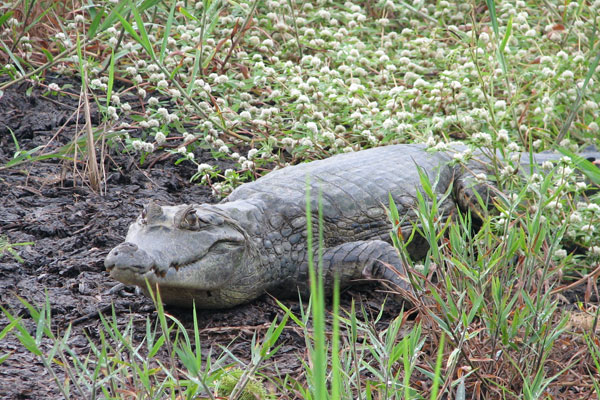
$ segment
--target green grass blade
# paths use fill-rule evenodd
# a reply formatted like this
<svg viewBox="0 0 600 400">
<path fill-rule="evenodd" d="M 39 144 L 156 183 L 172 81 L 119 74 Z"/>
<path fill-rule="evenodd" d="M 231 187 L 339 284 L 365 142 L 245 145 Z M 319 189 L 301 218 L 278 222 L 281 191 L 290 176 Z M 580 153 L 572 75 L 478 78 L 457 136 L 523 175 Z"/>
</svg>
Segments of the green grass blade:
<svg viewBox="0 0 600 400">
<path fill-rule="evenodd" d="M 6 326 L 0 332 L 0 341 L 19 324 L 21 320 L 21 318 L 20 317 L 13 320 Z"/>
<path fill-rule="evenodd" d="M 102 19 L 106 14 L 102 7 L 96 7 L 92 4 L 85 8 L 87 9 L 90 16 L 92 20 L 88 28 L 88 35 L 87 35 L 89 39 L 93 38 L 98 30 L 100 23 Z"/>
<path fill-rule="evenodd" d="M 434 373 L 431 392 L 430 397 L 431 400 L 434 400 L 438 398 L 438 394 L 441 381 L 441 369 L 443 361 L 444 347 L 445 339 L 445 335 L 442 333 L 439 344 L 438 351 Z"/>
<path fill-rule="evenodd" d="M 159 56 L 159 61 L 163 65 L 165 57 L 167 53 L 167 46 L 171 31 L 174 19 L 174 13 L 177 2 L 172 2 L 170 10 L 165 28 L 163 35 L 163 42 L 162 40 Z"/>
<path fill-rule="evenodd" d="M 107 86 L 106 103 L 107 108 L 110 104 L 112 93 L 114 83 L 115 69 L 115 58 L 116 58 L 114 50 L 114 48 L 111 52 L 110 62 L 108 72 L 109 75 L 108 78 Z"/>
<path fill-rule="evenodd" d="M 51 3 L 48 7 L 43 10 L 40 14 L 36 16 L 35 20 L 34 20 L 23 30 L 23 34 L 26 34 L 30 30 L 35 27 L 38 26 L 39 22 L 51 11 L 53 10 L 53 8 L 59 3 Z"/>
<path fill-rule="evenodd" d="M 332 325 L 331 352 L 331 399 L 341 399 L 342 377 L 342 367 L 340 359 L 340 323 L 339 308 L 340 287 L 339 278 L 336 276 L 334 280 L 333 305 L 332 316 L 333 320 Z"/>
<path fill-rule="evenodd" d="M 202 24 L 203 28 L 206 24 L 206 19 L 210 20 L 209 21 L 207 28 L 202 30 L 201 37 L 202 43 L 204 43 L 205 38 L 209 36 L 214 30 L 220 18 L 220 13 L 223 7 L 219 8 L 220 1 L 213 1 L 208 9 L 204 15 L 203 13 L 203 19 L 204 23 Z M 213 51 L 213 53 L 202 62 L 201 61 L 201 65 L 203 69 L 208 67 L 208 65 L 213 58 L 217 51 Z"/>
<path fill-rule="evenodd" d="M 109 14 L 104 21 L 97 30 L 98 32 L 102 32 L 108 28 L 115 25 L 116 20 L 118 19 L 119 15 L 124 14 L 128 12 L 128 8 L 129 0 L 122 0 L 114 6 Z M 92 33 L 95 33 L 91 37 L 95 36 L 96 30 Z"/>
<path fill-rule="evenodd" d="M 17 56 L 12 52 L 10 50 L 3 41 L 0 41 L 0 42 L 4 48 L 5 51 L 18 69 L 23 74 L 25 74 L 25 70 L 22 65 Z"/>
<path fill-rule="evenodd" d="M 51 63 L 54 62 L 54 57 L 51 52 L 44 48 L 41 48 L 40 51 L 42 51 L 46 57 L 47 59 L 47 63 Z"/>
<path fill-rule="evenodd" d="M 312 361 L 312 374 L 313 398 L 326 400 L 328 397 L 326 380 L 327 360 L 327 350 L 325 346 L 325 317 L 324 302 L 323 283 L 322 276 L 318 277 L 315 269 L 313 252 L 313 230 L 311 204 L 311 193 L 310 178 L 307 174 L 306 181 L 306 195 L 307 245 L 309 274 L 311 294 L 312 313 L 313 323 L 313 335 L 314 347 L 310 353 Z"/>
<path fill-rule="evenodd" d="M 494 33 L 497 38 L 499 35 L 499 27 L 497 19 L 496 11 L 495 6 L 495 1 L 493 0 L 486 0 L 487 5 L 489 13 L 490 13 L 491 22 Z"/>
<path fill-rule="evenodd" d="M 505 48 L 510 38 L 512 32 L 513 16 L 511 15 L 508 21 L 507 26 L 506 32 L 500 45 L 499 50 L 502 53 L 504 53 Z"/>
<path fill-rule="evenodd" d="M 77 33 L 76 40 L 76 45 L 78 61 L 78 66 L 79 72 L 81 79 L 82 87 L 85 88 L 87 87 L 87 83 L 85 79 L 86 75 L 85 71 L 84 70 L 84 64 L 85 66 L 83 55 L 81 42 L 79 33 Z M 86 94 L 83 95 L 87 95 L 87 92 Z"/>
<path fill-rule="evenodd" d="M 155 6 L 163 0 L 146 0 L 142 2 L 138 8 L 139 12 L 143 12 L 150 8 L 154 7 Z"/>
<path fill-rule="evenodd" d="M 306 328 L 306 324 L 304 322 L 291 312 L 291 310 L 287 306 L 277 299 L 274 299 L 278 306 L 285 311 L 288 316 L 301 328 L 304 329 Z"/>
<path fill-rule="evenodd" d="M 0 365 L 9 358 L 12 354 L 13 353 L 9 353 L 7 354 L 1 355 L 0 358 Z"/>
<path fill-rule="evenodd" d="M 26 349 L 33 354 L 40 356 L 43 354 L 41 350 L 38 346 L 34 338 L 28 331 L 20 322 L 21 318 L 14 317 L 10 312 L 2 307 L 0 308 L 7 319 L 12 322 L 15 322 L 14 327 L 20 332 L 15 335 L 17 338 Z"/>
<path fill-rule="evenodd" d="M 147 45 L 133 28 L 131 24 L 119 13 L 115 14 L 119 20 L 120 20 L 122 25 L 127 32 L 131 35 L 133 39 L 139 43 L 144 49 L 149 55 L 152 50 L 151 51 L 151 47 L 149 48 L 146 47 Z"/>
<path fill-rule="evenodd" d="M 572 152 L 565 148 L 559 148 L 559 151 L 570 158 L 578 169 L 588 177 L 591 181 L 597 185 L 600 185 L 600 169 L 596 165 L 584 158 Z"/>
<path fill-rule="evenodd" d="M 600 61 L 600 50 L 597 50 L 597 54 L 593 61 L 589 65 L 588 72 L 582 86 L 578 91 L 578 95 L 564 124 L 556 140 L 557 143 L 560 143 L 566 134 L 569 130 L 571 125 L 574 120 L 582 100 L 583 96 L 591 78 L 592 78 Z"/>
<path fill-rule="evenodd" d="M 193 92 L 195 88 L 195 82 L 198 76 L 199 71 L 201 62 L 201 53 L 200 49 L 197 48 L 195 51 L 194 63 L 191 75 L 189 81 L 190 82 L 187 89 L 188 96 L 192 96 Z"/>
<path fill-rule="evenodd" d="M 145 28 L 144 23 L 141 17 L 140 11 L 136 8 L 135 3 L 131 0 L 131 10 L 133 15 L 136 22 L 137 27 L 140 33 L 140 42 L 149 55 L 151 56 L 153 60 L 156 59 L 156 55 L 155 55 L 153 46 L 149 39 L 147 32 Z"/>
<path fill-rule="evenodd" d="M 11 10 L 6 13 L 0 16 L 0 26 L 4 24 L 14 13 L 14 10 Z"/>
</svg>

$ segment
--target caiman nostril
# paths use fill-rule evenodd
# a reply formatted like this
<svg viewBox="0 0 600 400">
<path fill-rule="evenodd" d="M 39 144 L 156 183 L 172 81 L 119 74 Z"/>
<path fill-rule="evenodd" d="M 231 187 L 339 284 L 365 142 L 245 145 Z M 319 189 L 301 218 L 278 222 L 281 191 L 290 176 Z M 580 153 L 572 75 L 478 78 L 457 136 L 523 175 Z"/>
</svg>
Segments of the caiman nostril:
<svg viewBox="0 0 600 400">
<path fill-rule="evenodd" d="M 105 260 L 105 267 L 109 272 L 113 272 L 116 270 L 128 270 L 137 273 L 145 273 L 154 263 L 153 258 L 145 251 L 139 248 L 136 244 L 128 242 L 124 242 L 113 249 L 107 256 Z"/>
</svg>

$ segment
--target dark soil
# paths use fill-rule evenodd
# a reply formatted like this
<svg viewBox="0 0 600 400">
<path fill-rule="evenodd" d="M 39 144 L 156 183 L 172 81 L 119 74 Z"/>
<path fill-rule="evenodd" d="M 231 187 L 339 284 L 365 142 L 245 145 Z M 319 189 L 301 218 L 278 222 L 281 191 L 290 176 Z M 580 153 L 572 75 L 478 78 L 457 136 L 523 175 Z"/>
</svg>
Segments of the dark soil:
<svg viewBox="0 0 600 400">
<path fill-rule="evenodd" d="M 105 195 L 100 195 L 91 190 L 82 178 L 84 169 L 80 161 L 75 171 L 73 161 L 50 159 L 22 164 L 8 169 L 0 169 L 0 234 L 11 243 L 34 242 L 30 245 L 13 247 L 24 261 L 20 262 L 9 253 L 0 254 L 0 305 L 22 319 L 30 332 L 35 332 L 34 322 L 19 297 L 40 308 L 48 297 L 51 306 L 53 326 L 58 334 L 72 324 L 70 346 L 84 358 L 90 349 L 87 337 L 97 340 L 101 324 L 98 313 L 109 315 L 113 306 L 120 323 L 124 324 L 133 318 L 136 336 L 142 338 L 145 334 L 145 318 L 156 320 L 153 303 L 131 287 L 124 287 L 109 277 L 103 266 L 103 260 L 112 247 L 123 241 L 127 228 L 148 201 L 152 199 L 163 205 L 185 203 L 216 202 L 209 188 L 190 183 L 189 179 L 196 170 L 191 163 L 175 166 L 172 158 L 155 160 L 165 153 L 151 154 L 142 166 L 135 154 L 128 154 L 116 146 L 108 149 Z M 11 160 L 17 150 L 11 132 L 17 140 L 21 150 L 47 146 L 42 153 L 54 151 L 74 139 L 84 125 L 83 112 L 77 113 L 79 91 L 77 81 L 66 78 L 52 79 L 61 86 L 71 83 L 73 96 L 45 96 L 36 88 L 28 95 L 29 83 L 11 86 L 0 99 L 0 167 Z M 249 360 L 251 335 L 263 332 L 266 325 L 283 312 L 270 297 L 264 296 L 250 304 L 223 311 L 200 311 L 198 317 L 204 346 L 220 353 L 219 344 L 227 346 L 241 360 Z M 25 350 L 14 335 L 10 334 L 0 341 L 0 355 L 11 354 L 0 368 L 0 398 L 21 399 L 61 398 L 53 379 L 37 357 Z M 301 359 L 305 357 L 305 339 L 298 329 L 285 329 L 280 340 L 283 346 L 267 364 L 266 371 L 273 371 L 298 377 L 302 371 Z M 384 297 L 380 292 L 354 290 L 343 295 L 342 304 L 347 305 L 352 297 L 360 300 L 366 296 L 366 305 L 376 312 Z M 188 329 L 192 327 L 191 311 L 168 308 L 168 312 L 180 319 Z M 216 163 L 209 151 L 197 150 L 196 160 Z M 385 321 L 398 314 L 398 305 L 386 310 Z M 299 302 L 286 300 L 285 304 L 294 310 L 299 311 Z M 6 317 L 0 314 L 0 330 L 9 323 Z M 98 113 L 92 112 L 93 125 L 100 124 Z"/>
</svg>

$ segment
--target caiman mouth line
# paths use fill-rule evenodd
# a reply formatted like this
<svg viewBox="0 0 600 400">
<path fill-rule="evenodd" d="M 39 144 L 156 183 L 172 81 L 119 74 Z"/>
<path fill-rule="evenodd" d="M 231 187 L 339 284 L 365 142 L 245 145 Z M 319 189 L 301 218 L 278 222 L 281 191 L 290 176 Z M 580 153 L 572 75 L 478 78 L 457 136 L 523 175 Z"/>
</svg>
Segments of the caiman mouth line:
<svg viewBox="0 0 600 400">
<path fill-rule="evenodd" d="M 147 270 L 143 272 L 139 272 L 142 268 L 136 265 L 130 266 L 119 266 L 118 269 L 127 270 L 139 275 L 143 275 L 149 272 L 153 272 L 157 277 L 164 278 L 169 270 L 173 269 L 176 271 L 189 267 L 199 262 L 209 254 L 214 253 L 217 246 L 230 244 L 237 246 L 239 242 L 228 240 L 220 240 L 212 244 L 202 255 L 189 261 L 179 262 L 171 262 L 167 270 L 161 270 L 155 263 Z M 114 265 L 106 268 L 109 273 L 113 271 L 116 266 Z"/>
</svg>

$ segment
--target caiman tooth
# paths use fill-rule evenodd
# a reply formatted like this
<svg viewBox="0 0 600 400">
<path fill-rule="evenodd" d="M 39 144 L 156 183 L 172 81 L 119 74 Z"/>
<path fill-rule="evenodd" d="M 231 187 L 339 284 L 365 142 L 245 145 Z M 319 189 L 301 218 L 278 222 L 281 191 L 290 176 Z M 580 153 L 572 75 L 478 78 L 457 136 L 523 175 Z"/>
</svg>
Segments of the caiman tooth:
<svg viewBox="0 0 600 400">
<path fill-rule="evenodd" d="M 153 270 L 154 274 L 159 277 L 163 278 L 166 276 L 166 272 L 168 271 L 162 270 L 160 269 L 155 266 L 154 265 Z"/>
</svg>

